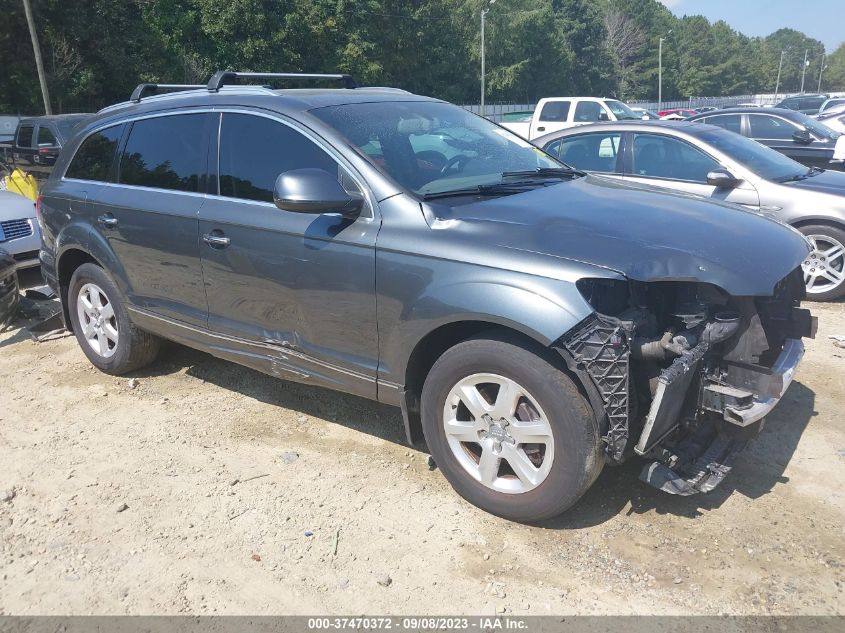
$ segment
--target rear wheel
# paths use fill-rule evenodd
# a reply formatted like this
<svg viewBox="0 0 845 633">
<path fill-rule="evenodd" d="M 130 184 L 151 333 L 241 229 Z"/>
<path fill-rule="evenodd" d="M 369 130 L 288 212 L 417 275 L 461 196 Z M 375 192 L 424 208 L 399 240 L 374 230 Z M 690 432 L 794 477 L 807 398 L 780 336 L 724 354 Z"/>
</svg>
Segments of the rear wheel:
<svg viewBox="0 0 845 633">
<path fill-rule="evenodd" d="M 160 343 L 158 338 L 137 328 L 131 323 L 115 283 L 107 272 L 95 264 L 87 263 L 80 266 L 72 276 L 68 296 L 70 317 L 78 343 L 90 361 L 103 372 L 114 375 L 121 375 L 143 367 L 153 362 L 158 352 Z"/>
<path fill-rule="evenodd" d="M 506 335 L 468 340 L 450 349 L 436 362 L 425 382 L 422 398 L 423 429 L 427 443 L 444 475 L 458 493 L 475 505 L 494 514 L 517 521 L 532 522 L 556 516 L 574 504 L 594 481 L 602 467 L 599 434 L 592 411 L 568 375 L 559 369 L 555 360 L 547 351 Z"/>
<path fill-rule="evenodd" d="M 805 225 L 797 228 L 808 238 L 812 245 L 813 250 L 805 259 L 802 264 L 808 299 L 819 301 L 827 301 L 839 298 L 845 295 L 845 231 L 829 225 Z"/>
</svg>

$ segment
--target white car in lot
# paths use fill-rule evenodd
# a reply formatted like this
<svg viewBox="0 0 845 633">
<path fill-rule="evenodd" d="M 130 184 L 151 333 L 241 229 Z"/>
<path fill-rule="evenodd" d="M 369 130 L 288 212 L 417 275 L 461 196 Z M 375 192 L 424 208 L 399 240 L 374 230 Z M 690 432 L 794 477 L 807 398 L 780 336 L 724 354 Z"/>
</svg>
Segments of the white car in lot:
<svg viewBox="0 0 845 633">
<path fill-rule="evenodd" d="M 34 267 L 39 265 L 38 255 L 41 239 L 40 228 L 37 222 L 35 204 L 31 199 L 9 191 L 0 191 L 0 248 L 9 253 L 15 259 L 18 268 Z"/>
<path fill-rule="evenodd" d="M 642 120 L 644 115 L 635 113 L 629 106 L 622 102 L 611 98 L 581 97 L 553 97 L 540 100 L 530 121 L 504 121 L 501 125 L 528 140 L 560 130 L 597 122 Z"/>
<path fill-rule="evenodd" d="M 845 102 L 841 105 L 836 105 L 827 109 L 815 117 L 819 122 L 832 129 L 845 135 Z"/>
</svg>

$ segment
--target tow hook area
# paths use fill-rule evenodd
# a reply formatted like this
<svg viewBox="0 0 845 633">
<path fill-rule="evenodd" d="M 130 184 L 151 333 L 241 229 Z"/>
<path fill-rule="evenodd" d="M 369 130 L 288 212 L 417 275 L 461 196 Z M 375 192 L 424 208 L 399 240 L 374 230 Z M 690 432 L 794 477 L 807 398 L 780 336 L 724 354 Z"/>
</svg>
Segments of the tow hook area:
<svg viewBox="0 0 845 633">
<path fill-rule="evenodd" d="M 685 446 L 681 445 L 681 455 L 673 455 L 667 458 L 668 464 L 655 461 L 647 464 L 640 473 L 640 480 L 664 492 L 682 496 L 689 496 L 701 492 L 706 493 L 718 486 L 732 469 L 735 457 L 748 443 L 743 440 L 733 440 L 717 435 L 699 456 L 693 458 L 690 452 L 701 447 L 694 440 Z"/>
</svg>

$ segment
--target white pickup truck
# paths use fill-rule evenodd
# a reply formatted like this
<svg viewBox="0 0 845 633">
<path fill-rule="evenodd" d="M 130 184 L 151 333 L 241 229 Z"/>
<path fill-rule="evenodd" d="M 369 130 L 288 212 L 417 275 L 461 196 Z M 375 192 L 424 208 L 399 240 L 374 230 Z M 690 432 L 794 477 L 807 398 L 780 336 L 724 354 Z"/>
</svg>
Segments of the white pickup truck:
<svg viewBox="0 0 845 633">
<path fill-rule="evenodd" d="M 595 122 L 626 120 L 641 120 L 643 116 L 637 114 L 622 102 L 615 99 L 588 97 L 555 97 L 541 99 L 533 113 L 530 121 L 508 121 L 507 116 L 501 125 L 528 140 L 532 140 L 540 136 L 563 129 Z"/>
</svg>

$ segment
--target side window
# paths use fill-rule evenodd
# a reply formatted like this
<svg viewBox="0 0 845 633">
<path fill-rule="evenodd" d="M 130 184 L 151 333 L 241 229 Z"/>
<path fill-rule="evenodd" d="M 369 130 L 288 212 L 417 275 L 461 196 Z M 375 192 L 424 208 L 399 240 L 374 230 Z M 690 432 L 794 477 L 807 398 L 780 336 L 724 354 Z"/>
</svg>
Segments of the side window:
<svg viewBox="0 0 845 633">
<path fill-rule="evenodd" d="M 560 159 L 565 163 L 579 169 L 596 172 L 612 173 L 616 171 L 617 157 L 621 142 L 621 133 L 591 133 L 562 139 L 560 150 Z"/>
<path fill-rule="evenodd" d="M 25 125 L 19 127 L 16 143 L 18 147 L 23 147 L 27 148 L 32 147 L 32 143 L 34 130 L 34 126 L 30 125 Z"/>
<path fill-rule="evenodd" d="M 559 140 L 549 143 L 543 150 L 556 158 L 560 158 L 561 147 L 563 142 L 564 141 Z"/>
<path fill-rule="evenodd" d="M 54 134 L 48 127 L 42 125 L 39 126 L 37 142 L 38 142 L 38 146 L 44 145 L 57 146 L 58 142 Z"/>
<path fill-rule="evenodd" d="M 65 175 L 68 178 L 106 182 L 113 182 L 111 170 L 117 148 L 123 129 L 124 125 L 117 125 L 92 134 L 84 140 L 75 155 Z"/>
<path fill-rule="evenodd" d="M 813 110 L 818 109 L 825 100 L 825 97 L 806 97 L 801 99 L 800 110 Z"/>
<path fill-rule="evenodd" d="M 211 115 L 201 114 L 181 114 L 140 120 L 134 122 L 120 160 L 119 182 L 124 184 L 182 191 L 197 192 L 200 177 L 206 172 L 205 136 L 206 123 Z"/>
<path fill-rule="evenodd" d="M 545 104 L 540 114 L 539 122 L 567 122 L 570 108 L 570 101 L 553 101 Z"/>
<path fill-rule="evenodd" d="M 305 168 L 319 168 L 340 176 L 339 164 L 323 150 L 297 130 L 271 119 L 252 115 L 225 113 L 223 117 L 220 141 L 219 172 L 220 195 L 230 197 L 269 202 L 273 202 L 273 192 L 276 179 L 282 172 Z"/>
<path fill-rule="evenodd" d="M 634 138 L 633 151 L 633 173 L 638 176 L 670 179 L 706 183 L 708 172 L 718 168 L 719 164 L 706 154 L 683 141 L 665 136 L 653 134 L 636 134 Z"/>
<path fill-rule="evenodd" d="M 601 105 L 599 103 L 590 101 L 582 101 L 577 103 L 575 111 L 574 120 L 577 122 L 596 122 L 600 120 L 600 114 L 603 110 Z"/>
<path fill-rule="evenodd" d="M 782 140 L 791 140 L 794 132 L 798 128 L 784 119 L 771 116 L 754 114 L 749 116 L 751 137 L 755 139 Z"/>
<path fill-rule="evenodd" d="M 709 124 L 718 126 L 736 133 L 741 133 L 741 115 L 737 114 L 731 115 L 721 115 L 708 117 L 703 121 Z"/>
</svg>

